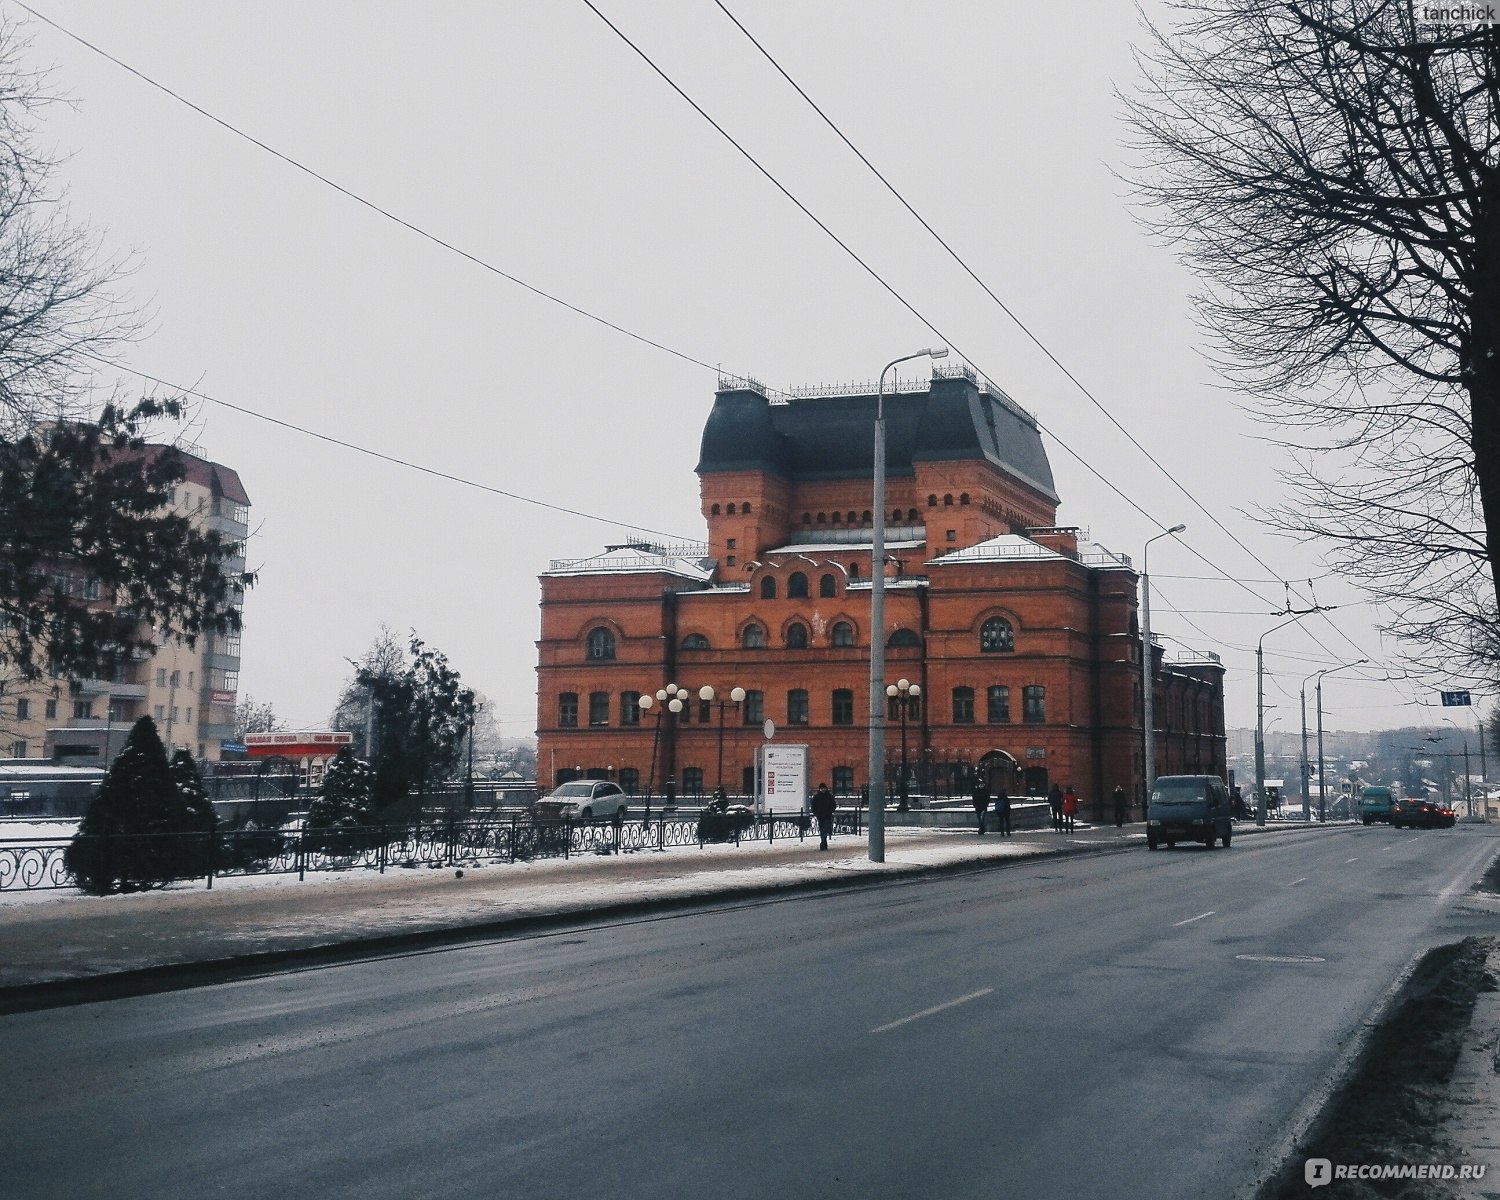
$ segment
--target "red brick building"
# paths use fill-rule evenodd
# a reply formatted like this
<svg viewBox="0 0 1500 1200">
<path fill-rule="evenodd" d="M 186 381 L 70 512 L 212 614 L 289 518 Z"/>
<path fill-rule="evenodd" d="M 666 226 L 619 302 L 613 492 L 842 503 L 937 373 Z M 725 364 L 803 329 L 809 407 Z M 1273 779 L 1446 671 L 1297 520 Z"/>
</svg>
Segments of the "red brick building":
<svg viewBox="0 0 1500 1200">
<path fill-rule="evenodd" d="M 775 401 L 751 383 L 722 384 L 705 427 L 697 469 L 708 543 L 684 548 L 633 541 L 586 560 L 555 562 L 542 578 L 538 732 L 538 780 L 544 788 L 580 775 L 614 778 L 631 791 L 661 795 L 669 777 L 682 795 L 714 789 L 749 792 L 764 719 L 774 720 L 777 741 L 809 744 L 812 775 L 846 795 L 866 784 L 874 394 L 822 394 Z M 1055 526 L 1058 499 L 1036 422 L 1007 397 L 962 368 L 887 396 L 886 678 L 918 685 L 921 697 L 908 701 L 904 734 L 900 701 L 889 702 L 887 739 L 890 794 L 898 794 L 904 744 L 911 791 L 959 792 L 978 765 L 1029 793 L 1071 783 L 1086 801 L 1101 800 L 1119 783 L 1138 800 L 1142 776 L 1141 682 L 1136 575 L 1128 558 L 1079 540 L 1079 530 Z M 1183 663 L 1165 662 L 1156 648 L 1157 772 L 1224 772 L 1223 670 L 1214 654 Z M 680 714 L 638 707 L 671 683 L 687 696 Z M 714 701 L 698 699 L 704 684 L 714 688 Z"/>
</svg>

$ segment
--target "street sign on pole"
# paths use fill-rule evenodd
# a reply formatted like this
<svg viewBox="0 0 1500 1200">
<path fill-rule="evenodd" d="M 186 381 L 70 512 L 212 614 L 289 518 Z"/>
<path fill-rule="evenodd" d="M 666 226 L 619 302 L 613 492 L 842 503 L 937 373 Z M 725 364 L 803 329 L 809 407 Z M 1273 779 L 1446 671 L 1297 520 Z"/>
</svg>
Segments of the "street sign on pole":
<svg viewBox="0 0 1500 1200">
<path fill-rule="evenodd" d="M 1440 693 L 1442 706 L 1471 706 L 1470 692 L 1466 691 L 1444 691 Z"/>
</svg>

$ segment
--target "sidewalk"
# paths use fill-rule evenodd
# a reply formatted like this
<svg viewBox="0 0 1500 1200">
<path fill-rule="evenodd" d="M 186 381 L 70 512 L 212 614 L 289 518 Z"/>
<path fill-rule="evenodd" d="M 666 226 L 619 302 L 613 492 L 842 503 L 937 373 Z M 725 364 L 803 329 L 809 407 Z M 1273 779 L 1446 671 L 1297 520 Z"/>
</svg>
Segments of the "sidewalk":
<svg viewBox="0 0 1500 1200">
<path fill-rule="evenodd" d="M 320 873 L 217 878 L 211 891 L 200 881 L 147 892 L 93 898 L 73 892 L 0 892 L 0 1013 L 156 991 L 260 973 L 299 961 L 322 961 L 511 932 L 550 923 L 689 905 L 709 899 L 750 898 L 947 871 L 959 871 L 1037 856 L 1117 851 L 1144 845 L 1144 826 L 1080 826 L 1072 835 L 1030 829 L 1008 838 L 961 829 L 887 827 L 885 863 L 869 862 L 865 836 L 840 835 L 821 853 L 815 840 L 681 848 L 501 864 Z M 1306 834 L 1307 826 L 1242 827 L 1238 836 Z"/>
</svg>

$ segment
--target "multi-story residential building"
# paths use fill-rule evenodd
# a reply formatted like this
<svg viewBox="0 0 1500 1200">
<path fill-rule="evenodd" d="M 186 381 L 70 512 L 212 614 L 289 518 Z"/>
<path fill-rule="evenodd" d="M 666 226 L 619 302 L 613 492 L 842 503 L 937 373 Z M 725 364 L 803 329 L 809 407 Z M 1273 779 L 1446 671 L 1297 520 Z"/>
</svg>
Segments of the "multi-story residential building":
<svg viewBox="0 0 1500 1200">
<path fill-rule="evenodd" d="M 152 715 L 168 748 L 184 748 L 201 761 L 217 761 L 222 743 L 232 740 L 240 663 L 240 634 L 201 636 L 192 648 L 180 640 L 158 638 L 154 650 L 140 651 L 109 680 L 49 677 L 27 684 L 11 683 L 0 696 L 0 756 L 13 759 L 46 758 L 73 765 L 106 766 L 120 749 L 131 725 L 142 715 Z M 185 476 L 175 489 L 171 502 L 179 512 L 239 545 L 236 555 L 224 565 L 232 575 L 244 572 L 244 541 L 248 534 L 249 498 L 236 472 L 179 446 Z M 102 594 L 98 581 L 75 576 L 60 564 L 54 583 L 85 605 L 114 604 L 114 597 Z M 159 454 L 167 448 L 155 445 L 146 452 Z"/>
<path fill-rule="evenodd" d="M 549 787 L 581 774 L 616 779 L 630 791 L 662 793 L 669 778 L 684 795 L 715 788 L 749 791 L 765 720 L 774 721 L 776 739 L 809 745 L 813 774 L 846 795 L 867 784 L 874 395 L 863 391 L 774 400 L 752 382 L 723 383 L 703 432 L 698 472 L 708 537 L 703 546 L 671 547 L 636 540 L 589 559 L 555 562 L 542 577 L 537 777 Z M 1004 394 L 961 368 L 886 396 L 888 505 L 884 568 L 887 680 L 917 685 L 920 695 L 891 698 L 886 712 L 889 785 L 899 792 L 903 759 L 909 789 L 952 791 L 968 786 L 976 767 L 1032 793 L 1060 782 L 1101 801 L 1118 783 L 1140 800 L 1143 755 L 1137 578 L 1130 561 L 1055 523 L 1059 500 L 1036 422 Z M 1169 663 L 1156 646 L 1157 773 L 1224 770 L 1223 669 L 1212 653 Z M 681 712 L 639 706 L 670 684 L 683 688 Z"/>
</svg>

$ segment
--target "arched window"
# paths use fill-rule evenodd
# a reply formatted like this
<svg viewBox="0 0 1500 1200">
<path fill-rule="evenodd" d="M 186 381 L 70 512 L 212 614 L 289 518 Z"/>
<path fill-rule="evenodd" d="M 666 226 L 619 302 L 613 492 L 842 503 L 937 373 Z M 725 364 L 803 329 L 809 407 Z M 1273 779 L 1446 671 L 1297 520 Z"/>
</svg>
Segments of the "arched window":
<svg viewBox="0 0 1500 1200">
<path fill-rule="evenodd" d="M 831 644 L 836 647 L 851 647 L 855 645 L 855 638 L 853 626 L 847 622 L 841 621 L 834 624 L 831 631 Z"/>
<path fill-rule="evenodd" d="M 721 505 L 718 503 L 714 503 L 711 508 L 711 515 L 719 515 L 721 512 Z"/>
<path fill-rule="evenodd" d="M 808 581 L 807 575 L 799 571 L 791 574 L 788 580 L 787 593 L 787 598 L 807 598 L 809 594 Z"/>
<path fill-rule="evenodd" d="M 832 516 L 832 522 L 836 524 L 841 523 L 842 519 L 842 514 L 836 511 Z"/>
<path fill-rule="evenodd" d="M 916 509 L 913 508 L 908 510 L 907 517 L 910 522 L 915 523 L 918 519 L 918 514 Z"/>
<path fill-rule="evenodd" d="M 850 579 L 856 579 L 860 577 L 860 564 L 857 562 L 850 562 L 848 569 L 848 574 Z"/>
<path fill-rule="evenodd" d="M 820 577 L 820 582 L 819 593 L 821 598 L 829 598 L 836 597 L 837 593 L 837 586 L 835 577 L 831 574 L 825 574 Z"/>
<path fill-rule="evenodd" d="M 734 515 L 736 512 L 736 504 L 732 502 L 727 505 L 726 511 L 727 515 Z"/>
<path fill-rule="evenodd" d="M 806 649 L 809 643 L 807 627 L 800 623 L 794 623 L 787 629 L 786 638 L 786 645 L 788 649 Z"/>
<path fill-rule="evenodd" d="M 589 632 L 587 639 L 586 657 L 590 660 L 613 660 L 616 656 L 616 644 L 614 634 L 606 628 L 597 628 Z"/>
<path fill-rule="evenodd" d="M 854 525 L 857 521 L 857 514 L 852 510 L 847 513 L 847 522 Z"/>
<path fill-rule="evenodd" d="M 811 514 L 805 511 L 802 515 L 802 524 L 806 525 L 810 525 L 812 522 Z"/>
<path fill-rule="evenodd" d="M 710 642 L 706 636 L 700 633 L 692 633 L 683 638 L 681 645 L 682 650 L 702 651 L 711 649 Z"/>
<path fill-rule="evenodd" d="M 827 520 L 826 514 L 822 512 L 818 512 L 816 520 L 818 524 L 824 524 Z"/>
<path fill-rule="evenodd" d="M 927 500 L 928 507 L 933 507 L 937 506 L 937 498 L 935 494 L 930 494 Z"/>
<path fill-rule="evenodd" d="M 743 649 L 754 649 L 765 648 L 767 644 L 765 629 L 757 624 L 753 623 L 746 626 L 742 634 L 741 645 Z"/>
<path fill-rule="evenodd" d="M 767 575 L 762 577 L 760 584 L 760 597 L 763 599 L 775 599 L 777 595 L 777 589 L 775 577 Z"/>
<path fill-rule="evenodd" d="M 944 494 L 943 501 L 944 506 L 952 507 L 953 503 L 953 496 L 950 494 Z M 731 511 L 732 513 L 732 506 Z"/>
<path fill-rule="evenodd" d="M 902 510 L 897 509 L 893 511 L 891 518 L 892 522 L 899 522 L 902 520 L 903 516 Z"/>
<path fill-rule="evenodd" d="M 960 506 L 966 506 L 970 504 L 970 499 L 969 494 L 965 493 L 960 495 L 959 502 Z"/>
<path fill-rule="evenodd" d="M 920 646 L 920 640 L 917 634 L 910 629 L 898 628 L 889 636 L 887 647 L 895 648 Z"/>
<path fill-rule="evenodd" d="M 752 510 L 750 502 L 744 502 L 741 507 L 742 514 L 750 514 Z"/>
<path fill-rule="evenodd" d="M 982 624 L 980 636 L 980 650 L 984 653 L 1005 653 L 1014 651 L 1014 632 L 1010 622 L 1000 617 L 991 617 Z"/>
</svg>

